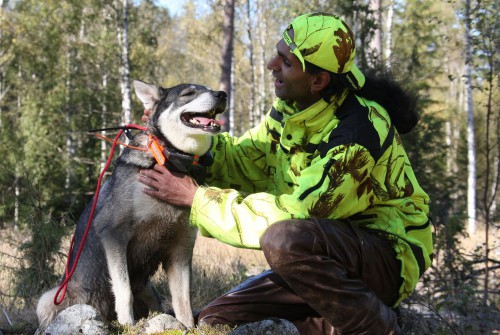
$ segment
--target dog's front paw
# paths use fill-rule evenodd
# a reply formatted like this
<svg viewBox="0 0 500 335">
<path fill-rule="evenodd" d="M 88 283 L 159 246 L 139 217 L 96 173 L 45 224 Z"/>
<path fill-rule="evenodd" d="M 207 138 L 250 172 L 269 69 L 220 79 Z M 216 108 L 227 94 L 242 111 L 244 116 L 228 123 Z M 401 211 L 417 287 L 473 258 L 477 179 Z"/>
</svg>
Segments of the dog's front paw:
<svg viewBox="0 0 500 335">
<path fill-rule="evenodd" d="M 117 317 L 118 322 L 123 325 L 127 324 L 130 325 L 134 325 L 135 323 L 132 304 L 127 304 L 119 305 L 117 301 L 116 309 Z"/>
<path fill-rule="evenodd" d="M 118 322 L 123 325 L 134 325 L 135 323 L 135 321 L 133 315 L 118 315 Z"/>
<path fill-rule="evenodd" d="M 124 284 L 120 285 L 122 281 L 115 280 L 113 283 L 113 290 L 115 293 L 115 308 L 117 319 L 119 323 L 125 325 L 125 324 L 134 325 L 135 323 L 134 319 L 133 304 L 134 299 L 130 290 L 130 286 Z M 128 278 L 126 278 L 126 279 L 128 283 Z M 114 284 L 118 282 L 118 285 Z"/>
</svg>

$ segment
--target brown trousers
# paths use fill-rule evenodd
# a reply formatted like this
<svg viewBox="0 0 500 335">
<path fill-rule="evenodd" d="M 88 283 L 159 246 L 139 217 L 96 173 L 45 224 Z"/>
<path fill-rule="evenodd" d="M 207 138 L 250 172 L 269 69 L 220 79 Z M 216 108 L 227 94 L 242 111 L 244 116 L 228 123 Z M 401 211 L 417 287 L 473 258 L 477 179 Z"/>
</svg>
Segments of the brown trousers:
<svg viewBox="0 0 500 335">
<path fill-rule="evenodd" d="M 396 313 L 389 307 L 396 302 L 402 280 L 400 276 L 401 265 L 388 239 L 376 232 L 360 228 L 348 222 L 340 221 L 311 219 L 313 220 L 289 220 L 278 222 L 269 227 L 260 240 L 262 249 L 272 270 L 253 277 L 207 305 L 198 315 L 198 322 L 212 325 L 223 324 L 234 326 L 249 322 L 253 322 L 272 317 L 287 319 L 295 325 L 301 334 L 307 335 L 326 334 L 392 334 L 396 327 Z"/>
</svg>

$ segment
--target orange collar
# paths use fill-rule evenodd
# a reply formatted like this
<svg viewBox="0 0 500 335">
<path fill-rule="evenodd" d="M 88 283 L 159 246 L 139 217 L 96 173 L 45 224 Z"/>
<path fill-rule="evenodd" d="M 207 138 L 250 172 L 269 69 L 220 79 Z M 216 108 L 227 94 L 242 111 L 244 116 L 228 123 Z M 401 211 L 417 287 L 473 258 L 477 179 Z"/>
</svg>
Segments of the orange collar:
<svg viewBox="0 0 500 335">
<path fill-rule="evenodd" d="M 165 163 L 164 147 L 159 143 L 157 138 L 151 134 L 149 134 L 148 142 L 147 143 L 147 147 L 149 151 L 153 156 L 156 160 L 159 165 L 164 165 Z"/>
</svg>

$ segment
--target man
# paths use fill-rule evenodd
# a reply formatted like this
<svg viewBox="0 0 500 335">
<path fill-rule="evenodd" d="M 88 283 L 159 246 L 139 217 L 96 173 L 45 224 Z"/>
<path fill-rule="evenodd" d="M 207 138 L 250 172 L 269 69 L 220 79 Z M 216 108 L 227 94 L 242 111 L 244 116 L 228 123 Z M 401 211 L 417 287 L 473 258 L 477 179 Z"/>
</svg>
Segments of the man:
<svg viewBox="0 0 500 335">
<path fill-rule="evenodd" d="M 277 53 L 266 66 L 272 71 L 277 99 L 263 122 L 238 138 L 223 133 L 215 139 L 212 150 L 215 162 L 210 168 L 206 186 L 199 186 L 189 177 L 172 173 L 160 165 L 143 172 L 139 180 L 149 187 L 144 192 L 159 199 L 178 205 L 191 207 L 190 224 L 199 228 L 201 234 L 238 247 L 262 249 L 272 270 L 252 278 L 206 306 L 199 315 L 199 323 L 237 325 L 273 317 L 283 318 L 293 322 L 301 334 L 396 334 L 400 332 L 394 308 L 413 291 L 420 276 L 430 266 L 432 251 L 431 228 L 427 216 L 429 199 L 417 182 L 398 133 L 409 131 L 417 122 L 410 97 L 396 85 L 364 76 L 354 63 L 355 51 L 353 31 L 339 17 L 325 13 L 312 13 L 298 16 L 284 32 L 276 47 Z"/>
</svg>

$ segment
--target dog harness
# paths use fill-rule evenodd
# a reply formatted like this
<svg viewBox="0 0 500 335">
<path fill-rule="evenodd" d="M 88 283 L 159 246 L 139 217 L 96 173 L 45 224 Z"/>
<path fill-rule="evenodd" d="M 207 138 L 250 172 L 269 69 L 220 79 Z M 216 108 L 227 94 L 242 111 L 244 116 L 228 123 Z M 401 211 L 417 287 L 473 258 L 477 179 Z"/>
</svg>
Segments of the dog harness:
<svg viewBox="0 0 500 335">
<path fill-rule="evenodd" d="M 150 152 L 159 165 L 163 165 L 170 170 L 173 171 L 186 174 L 192 177 L 199 185 L 204 184 L 207 173 L 207 168 L 213 164 L 214 160 L 212 153 L 209 151 L 202 156 L 190 155 L 162 145 L 157 137 L 149 133 L 147 148 L 132 146 L 122 142 L 116 141 L 117 144 L 131 149 Z M 89 130 L 89 133 L 94 133 L 95 136 L 106 141 L 113 142 L 113 140 L 102 135 L 95 133 L 100 131 L 117 130 L 123 130 L 127 137 L 131 140 L 132 138 L 129 129 L 138 129 L 148 133 L 148 128 L 134 125 L 134 127 L 118 127 Z"/>
</svg>

